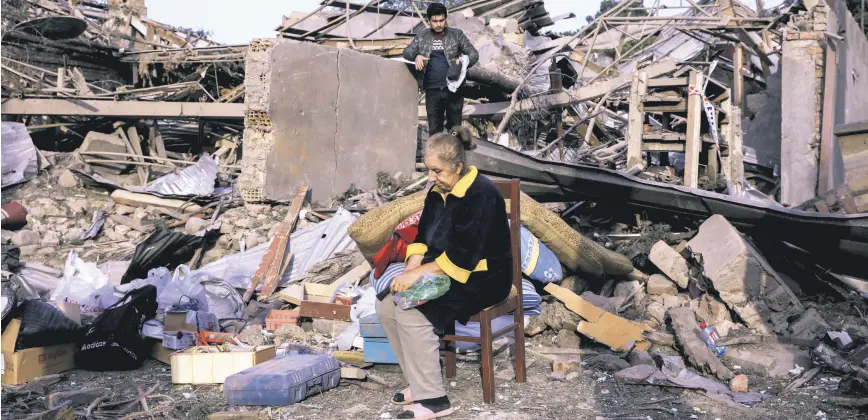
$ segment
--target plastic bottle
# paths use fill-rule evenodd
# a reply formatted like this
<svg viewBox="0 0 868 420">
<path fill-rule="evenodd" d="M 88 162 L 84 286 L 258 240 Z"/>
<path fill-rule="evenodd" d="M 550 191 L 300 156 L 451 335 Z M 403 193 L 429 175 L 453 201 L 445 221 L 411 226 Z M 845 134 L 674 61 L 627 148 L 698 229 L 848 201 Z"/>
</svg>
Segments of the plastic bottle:
<svg viewBox="0 0 868 420">
<path fill-rule="evenodd" d="M 704 322 L 701 322 L 699 325 L 704 340 L 713 353 L 719 357 L 723 356 L 726 350 L 726 346 L 720 346 L 716 345 L 716 341 L 720 338 L 719 335 L 714 327 L 708 325 Z"/>
</svg>

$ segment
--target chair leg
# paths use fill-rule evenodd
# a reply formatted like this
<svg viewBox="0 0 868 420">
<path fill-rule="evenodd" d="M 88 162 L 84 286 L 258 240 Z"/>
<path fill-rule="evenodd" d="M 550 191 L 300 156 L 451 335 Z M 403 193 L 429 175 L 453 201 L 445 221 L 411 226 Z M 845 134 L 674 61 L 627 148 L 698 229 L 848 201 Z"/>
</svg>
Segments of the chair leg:
<svg viewBox="0 0 868 420">
<path fill-rule="evenodd" d="M 515 311 L 515 321 L 518 325 L 516 329 L 514 342 L 515 348 L 515 359 L 514 363 L 515 381 L 518 383 L 524 383 L 526 380 L 526 369 L 525 346 L 525 335 L 523 314 L 518 313 L 521 311 Z"/>
<path fill-rule="evenodd" d="M 491 404 L 495 402 L 495 393 L 493 355 L 493 342 L 490 317 L 487 311 L 483 310 L 480 314 L 481 343 L 482 351 L 481 355 L 482 375 L 483 399 L 486 404 Z"/>
<path fill-rule="evenodd" d="M 445 341 L 445 374 L 446 378 L 454 378 L 456 375 L 456 343 L 453 341 Z"/>
</svg>

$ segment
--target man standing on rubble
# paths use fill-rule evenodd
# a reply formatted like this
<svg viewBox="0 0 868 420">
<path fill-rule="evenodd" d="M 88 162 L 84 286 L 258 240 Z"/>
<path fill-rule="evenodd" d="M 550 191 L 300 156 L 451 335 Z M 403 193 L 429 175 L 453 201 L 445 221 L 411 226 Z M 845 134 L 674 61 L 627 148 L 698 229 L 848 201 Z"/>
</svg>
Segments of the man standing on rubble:
<svg viewBox="0 0 868 420">
<path fill-rule="evenodd" d="M 463 65 L 461 56 L 466 56 L 467 67 L 473 66 L 479 60 L 479 53 L 461 30 L 447 27 L 447 9 L 442 3 L 432 3 L 427 9 L 427 17 L 431 27 L 420 31 L 405 49 L 403 55 L 404 59 L 415 63 L 417 81 L 425 93 L 427 115 L 430 135 L 443 132 L 445 128 L 453 128 L 461 125 L 463 102 L 463 98 L 457 91 L 458 86 L 454 81 L 460 79 Z M 452 83 L 447 84 L 447 77 Z"/>
</svg>

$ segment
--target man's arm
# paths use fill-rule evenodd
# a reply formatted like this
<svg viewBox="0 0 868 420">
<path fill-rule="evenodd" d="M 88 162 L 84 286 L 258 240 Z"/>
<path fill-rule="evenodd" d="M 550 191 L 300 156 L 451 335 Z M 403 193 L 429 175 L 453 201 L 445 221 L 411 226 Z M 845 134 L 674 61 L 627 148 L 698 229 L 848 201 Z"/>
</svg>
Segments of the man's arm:
<svg viewBox="0 0 868 420">
<path fill-rule="evenodd" d="M 418 43 L 421 36 L 417 35 L 413 39 L 409 45 L 404 49 L 402 56 L 405 60 L 414 62 L 418 53 Z"/>
<path fill-rule="evenodd" d="M 479 55 L 477 50 L 469 39 L 464 33 L 463 31 L 457 30 L 458 39 L 458 43 L 461 54 L 468 56 L 469 60 L 468 68 L 474 65 L 479 61 Z"/>
</svg>

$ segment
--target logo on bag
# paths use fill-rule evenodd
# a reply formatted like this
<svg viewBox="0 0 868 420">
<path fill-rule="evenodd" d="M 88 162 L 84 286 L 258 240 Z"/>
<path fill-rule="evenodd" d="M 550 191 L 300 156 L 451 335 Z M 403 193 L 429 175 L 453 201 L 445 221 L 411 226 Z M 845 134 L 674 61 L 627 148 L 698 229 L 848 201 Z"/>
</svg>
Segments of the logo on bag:
<svg viewBox="0 0 868 420">
<path fill-rule="evenodd" d="M 85 344 L 81 347 L 81 351 L 89 350 L 97 348 L 106 346 L 108 342 L 104 341 L 98 341 L 100 342 L 95 342 L 87 344 Z"/>
</svg>

